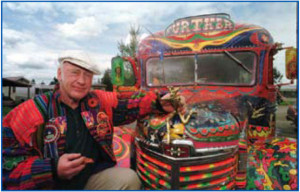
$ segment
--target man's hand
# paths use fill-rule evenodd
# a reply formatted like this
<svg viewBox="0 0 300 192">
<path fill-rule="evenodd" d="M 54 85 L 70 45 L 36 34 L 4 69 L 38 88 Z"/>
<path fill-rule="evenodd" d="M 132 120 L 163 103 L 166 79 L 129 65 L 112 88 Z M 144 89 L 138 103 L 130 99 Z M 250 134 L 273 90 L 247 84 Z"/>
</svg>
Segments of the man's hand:
<svg viewBox="0 0 300 192">
<path fill-rule="evenodd" d="M 78 153 L 71 153 L 69 154 L 64 154 L 59 158 L 57 168 L 57 174 L 60 179 L 67 179 L 67 180 L 71 179 L 76 175 L 82 170 L 84 169 L 86 165 L 85 160 L 86 157 L 82 156 Z"/>
</svg>

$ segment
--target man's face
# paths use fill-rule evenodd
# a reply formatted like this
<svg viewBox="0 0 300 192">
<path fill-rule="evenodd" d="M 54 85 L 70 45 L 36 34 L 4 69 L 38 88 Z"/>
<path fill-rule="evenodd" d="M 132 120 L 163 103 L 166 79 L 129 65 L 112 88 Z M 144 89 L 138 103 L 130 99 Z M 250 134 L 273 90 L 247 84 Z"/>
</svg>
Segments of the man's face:
<svg viewBox="0 0 300 192">
<path fill-rule="evenodd" d="M 82 68 L 78 66 L 72 64 L 68 62 L 66 62 L 58 69 L 57 73 L 57 77 L 59 81 L 61 94 L 68 99 L 74 100 L 77 101 L 81 99 L 86 96 L 90 89 L 92 84 L 93 73 Z"/>
</svg>

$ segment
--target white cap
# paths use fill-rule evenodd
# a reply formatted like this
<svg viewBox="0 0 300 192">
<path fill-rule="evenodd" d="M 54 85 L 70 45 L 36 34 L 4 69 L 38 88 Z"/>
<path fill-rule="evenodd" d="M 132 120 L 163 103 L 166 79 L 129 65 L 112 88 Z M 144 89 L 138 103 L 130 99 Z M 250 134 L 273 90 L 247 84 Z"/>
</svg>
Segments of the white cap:
<svg viewBox="0 0 300 192">
<path fill-rule="evenodd" d="M 92 61 L 90 57 L 86 52 L 79 50 L 67 50 L 62 52 L 61 53 L 58 58 L 58 62 L 61 64 L 63 64 L 63 62 L 67 61 L 71 63 L 81 67 L 99 76 L 100 72 L 97 68 L 97 67 Z"/>
</svg>

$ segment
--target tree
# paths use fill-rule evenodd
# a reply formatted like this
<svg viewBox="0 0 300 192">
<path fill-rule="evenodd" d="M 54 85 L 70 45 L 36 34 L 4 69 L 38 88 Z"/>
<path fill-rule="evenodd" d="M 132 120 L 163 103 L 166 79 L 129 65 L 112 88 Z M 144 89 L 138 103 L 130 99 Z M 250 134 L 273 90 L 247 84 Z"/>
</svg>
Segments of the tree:
<svg viewBox="0 0 300 192">
<path fill-rule="evenodd" d="M 35 85 L 36 84 L 35 79 L 32 79 L 31 81 L 31 85 Z"/>
<path fill-rule="evenodd" d="M 58 84 L 58 80 L 55 76 L 53 79 L 49 84 L 50 85 L 54 85 Z"/>
<path fill-rule="evenodd" d="M 129 44 L 125 44 L 122 40 L 119 42 L 118 43 L 118 48 L 122 57 L 127 57 L 129 56 L 134 57 L 137 51 L 139 39 L 140 31 L 141 31 L 139 25 L 138 27 L 132 26 L 131 25 L 129 33 L 130 35 L 130 40 Z"/>
<path fill-rule="evenodd" d="M 283 76 L 279 70 L 275 67 L 273 67 L 273 72 L 274 84 L 277 84 L 281 83 L 282 77 L 283 79 Z"/>
<path fill-rule="evenodd" d="M 105 84 L 106 86 L 106 91 L 111 91 L 113 90 L 113 86 L 111 81 L 111 77 L 110 75 L 111 71 L 110 69 L 106 69 L 103 76 L 101 80 L 101 84 Z"/>
</svg>

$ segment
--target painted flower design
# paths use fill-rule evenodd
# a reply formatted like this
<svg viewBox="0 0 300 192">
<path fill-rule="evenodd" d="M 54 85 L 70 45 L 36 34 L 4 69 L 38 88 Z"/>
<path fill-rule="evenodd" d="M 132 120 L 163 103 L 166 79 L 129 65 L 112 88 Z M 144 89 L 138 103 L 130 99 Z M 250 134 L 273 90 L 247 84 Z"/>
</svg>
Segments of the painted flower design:
<svg viewBox="0 0 300 192">
<path fill-rule="evenodd" d="M 89 107 L 93 108 L 97 106 L 98 104 L 98 100 L 96 98 L 92 98 L 88 100 L 88 103 Z"/>
</svg>

